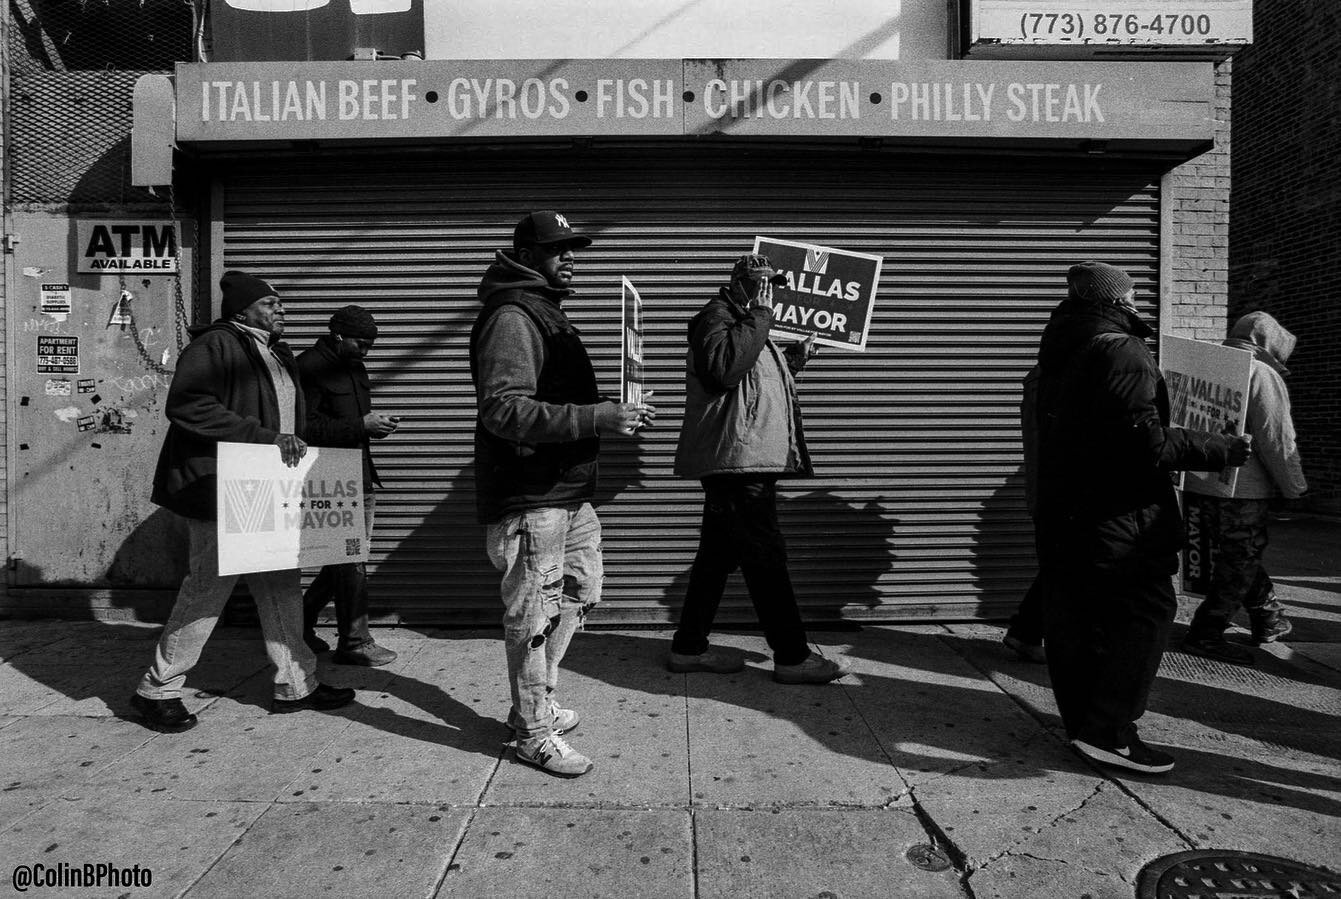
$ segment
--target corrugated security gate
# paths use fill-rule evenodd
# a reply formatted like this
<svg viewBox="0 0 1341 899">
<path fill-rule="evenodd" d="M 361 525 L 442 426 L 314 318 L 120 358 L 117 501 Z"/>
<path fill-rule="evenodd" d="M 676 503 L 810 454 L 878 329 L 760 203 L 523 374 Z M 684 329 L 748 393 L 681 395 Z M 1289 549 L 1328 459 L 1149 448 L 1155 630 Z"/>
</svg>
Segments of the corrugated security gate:
<svg viewBox="0 0 1341 899">
<path fill-rule="evenodd" d="M 604 392 L 618 386 L 620 277 L 629 276 L 645 300 L 647 377 L 659 409 L 658 424 L 639 441 L 604 440 L 600 502 L 607 561 L 606 600 L 595 623 L 664 622 L 678 610 L 697 539 L 701 489 L 670 474 L 682 409 L 686 322 L 726 279 L 733 258 L 751 249 L 756 234 L 882 255 L 884 266 L 866 353 L 825 348 L 798 382 L 816 478 L 785 483 L 779 500 L 797 590 L 809 618 L 1000 617 L 1018 601 L 1033 575 L 1032 527 L 1024 508 L 1018 416 L 1019 388 L 1051 309 L 1064 295 L 1064 271 L 1073 262 L 1094 257 L 1128 269 L 1152 318 L 1158 268 L 1158 170 L 1153 163 L 976 156 L 911 157 L 882 151 L 720 143 L 655 147 L 521 147 L 233 163 L 223 172 L 224 265 L 254 272 L 276 283 L 286 299 L 289 341 L 297 351 L 311 345 L 333 310 L 351 301 L 373 309 L 382 332 L 369 360 L 376 407 L 405 417 L 400 431 L 374 448 L 384 480 L 374 541 L 373 607 L 408 624 L 498 621 L 497 576 L 488 563 L 473 508 L 473 394 L 468 365 L 468 334 L 477 312 L 476 287 L 496 248 L 508 247 L 515 219 L 532 208 L 556 208 L 596 242 L 577 257 L 576 296 L 565 305 L 588 345 Z M 737 576 L 723 605 L 722 621 L 753 618 Z"/>
</svg>

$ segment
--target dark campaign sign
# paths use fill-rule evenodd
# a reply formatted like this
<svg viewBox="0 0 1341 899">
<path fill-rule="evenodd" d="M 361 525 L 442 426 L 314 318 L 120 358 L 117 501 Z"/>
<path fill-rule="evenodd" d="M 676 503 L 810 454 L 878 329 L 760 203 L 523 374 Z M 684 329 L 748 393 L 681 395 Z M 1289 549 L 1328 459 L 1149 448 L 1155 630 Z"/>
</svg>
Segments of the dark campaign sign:
<svg viewBox="0 0 1341 899">
<path fill-rule="evenodd" d="M 771 332 L 774 336 L 803 339 L 813 334 L 819 344 L 855 350 L 864 350 L 882 265 L 882 257 L 824 246 L 765 237 L 756 237 L 754 251 L 768 256 L 773 265 L 786 279 L 786 284 L 774 287 L 774 320 Z"/>
</svg>

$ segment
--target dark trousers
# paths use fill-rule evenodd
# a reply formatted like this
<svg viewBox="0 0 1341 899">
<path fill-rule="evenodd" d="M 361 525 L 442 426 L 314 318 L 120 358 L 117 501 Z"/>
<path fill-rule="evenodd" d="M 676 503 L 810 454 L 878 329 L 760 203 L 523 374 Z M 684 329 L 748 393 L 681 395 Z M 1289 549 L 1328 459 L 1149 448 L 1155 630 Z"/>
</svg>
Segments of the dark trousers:
<svg viewBox="0 0 1341 899">
<path fill-rule="evenodd" d="M 1204 523 L 1210 531 L 1215 549 L 1209 590 L 1206 597 L 1196 610 L 1189 629 L 1189 636 L 1198 639 L 1221 637 L 1240 608 L 1245 609 L 1254 625 L 1279 614 L 1284 608 L 1275 595 L 1273 583 L 1263 564 L 1263 556 L 1268 544 L 1269 501 L 1252 499 L 1215 499 L 1203 504 L 1210 519 Z"/>
<path fill-rule="evenodd" d="M 704 478 L 705 502 L 698 550 L 693 564 L 678 628 L 671 643 L 674 652 L 695 655 L 705 652 L 727 579 L 739 566 L 776 665 L 799 664 L 811 654 L 787 568 L 786 549 L 776 513 L 776 478 L 732 475 Z"/>
<path fill-rule="evenodd" d="M 1038 645 L 1043 644 L 1045 634 L 1043 578 L 1041 570 L 1035 577 L 1008 624 L 1008 633 L 1027 644 Z"/>
<path fill-rule="evenodd" d="M 1091 566 L 1082 561 L 1044 570 L 1045 638 L 1050 679 L 1067 737 L 1109 747 L 1125 746 L 1136 732 L 1135 723 L 1146 710 L 1149 692 L 1160 663 L 1178 604 L 1170 576 L 1140 569 Z"/>
<path fill-rule="evenodd" d="M 1125 747 L 1136 734 L 1136 721 L 1143 715 L 1178 606 L 1170 572 L 1175 567 L 1174 560 L 1132 556 L 1120 564 L 1095 564 L 1089 552 L 1096 538 L 1091 526 L 1071 520 L 1037 521 L 1044 613 L 1044 633 L 1051 684 L 1067 737 L 1104 747 Z"/>
<path fill-rule="evenodd" d="M 337 621 L 338 650 L 351 651 L 374 642 L 369 629 L 368 616 L 368 592 L 366 566 L 363 562 L 324 566 L 303 594 L 303 624 L 306 635 L 312 633 L 320 613 L 330 601 L 334 603 Z M 375 517 L 375 490 L 365 485 L 364 504 L 366 532 L 370 541 Z"/>
</svg>

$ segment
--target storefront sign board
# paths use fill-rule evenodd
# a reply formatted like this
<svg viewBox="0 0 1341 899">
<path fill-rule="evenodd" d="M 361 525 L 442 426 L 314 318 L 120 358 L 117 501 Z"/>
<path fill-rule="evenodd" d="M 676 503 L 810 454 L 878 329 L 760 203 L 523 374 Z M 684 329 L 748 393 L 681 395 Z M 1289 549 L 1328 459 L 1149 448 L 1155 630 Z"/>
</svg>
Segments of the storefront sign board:
<svg viewBox="0 0 1341 899">
<path fill-rule="evenodd" d="M 590 135 L 653 136 L 679 134 L 682 66 L 679 60 L 446 60 L 413 62 L 220 63 L 177 66 L 178 138 L 185 141 L 507 137 Z"/>
<path fill-rule="evenodd" d="M 184 142 L 337 140 L 587 136 L 657 136 L 722 133 L 757 136 L 967 139 L 971 138 L 1210 141 L 1213 131 L 1214 78 L 1210 63 L 1072 62 L 773 60 L 432 60 L 422 61 L 181 64 L 177 69 L 177 139 Z"/>
<path fill-rule="evenodd" d="M 367 561 L 368 541 L 365 521 L 361 454 L 359 450 L 309 447 L 296 467 L 285 466 L 276 445 L 221 442 L 218 446 L 217 478 L 219 574 L 234 574 Z"/>
<path fill-rule="evenodd" d="M 1028 0 L 973 0 L 970 12 L 970 41 L 1001 45 L 1141 47 L 1178 46 L 1195 47 L 1244 45 L 1252 41 L 1252 0 L 1128 0 L 1120 5 L 1098 0 L 1071 0 L 1063 3 Z"/>
</svg>

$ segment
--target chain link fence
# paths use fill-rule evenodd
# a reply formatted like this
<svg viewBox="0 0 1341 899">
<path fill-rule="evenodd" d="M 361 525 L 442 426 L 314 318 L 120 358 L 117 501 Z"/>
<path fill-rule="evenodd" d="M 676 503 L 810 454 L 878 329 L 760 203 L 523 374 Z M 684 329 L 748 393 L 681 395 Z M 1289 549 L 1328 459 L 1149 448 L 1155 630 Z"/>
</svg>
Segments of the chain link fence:
<svg viewBox="0 0 1341 899">
<path fill-rule="evenodd" d="M 11 77 L 10 108 L 5 111 L 10 123 L 9 201 L 14 204 L 121 205 L 156 201 L 143 189 L 129 185 L 131 101 L 135 81 L 146 72 L 170 72 L 177 61 L 193 61 L 199 15 L 189 0 L 7 0 L 10 23 L 7 51 Z"/>
</svg>

